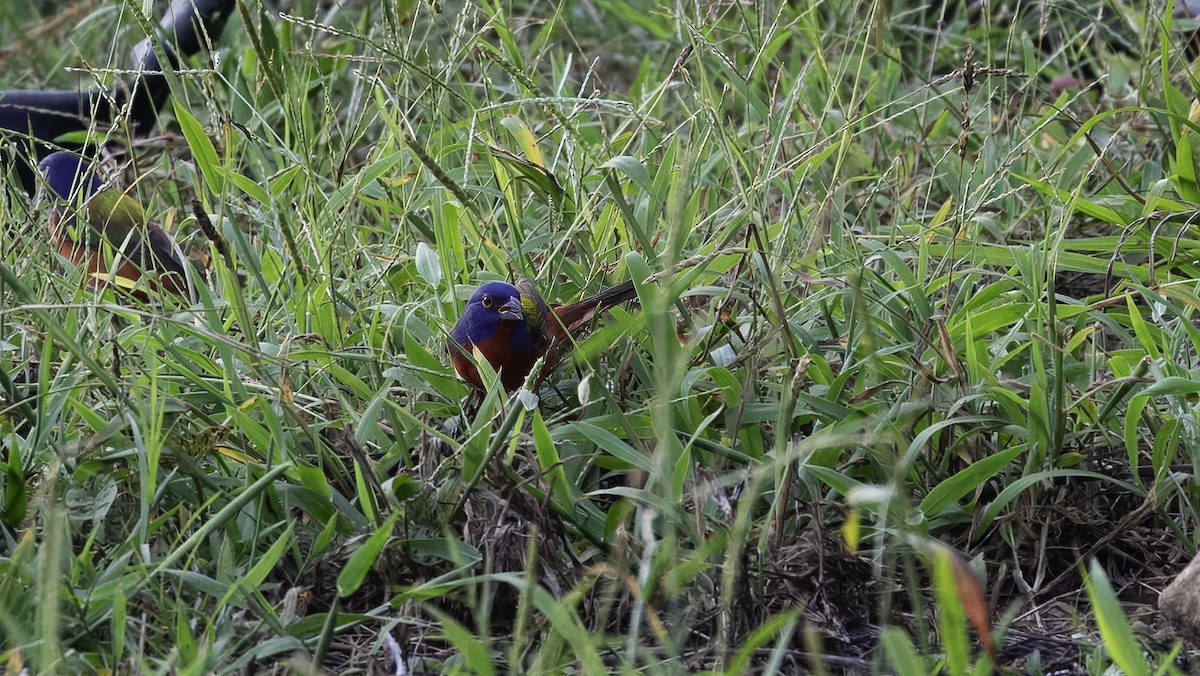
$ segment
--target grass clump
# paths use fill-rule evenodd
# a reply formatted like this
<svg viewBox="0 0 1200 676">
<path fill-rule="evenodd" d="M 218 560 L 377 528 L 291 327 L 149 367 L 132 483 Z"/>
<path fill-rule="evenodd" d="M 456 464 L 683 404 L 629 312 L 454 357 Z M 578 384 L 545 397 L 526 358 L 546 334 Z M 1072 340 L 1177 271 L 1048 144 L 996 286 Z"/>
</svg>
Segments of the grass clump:
<svg viewBox="0 0 1200 676">
<path fill-rule="evenodd" d="M 242 3 L 211 53 L 188 62 L 153 139 L 95 130 L 115 150 L 114 172 L 208 267 L 208 284 L 192 306 L 165 299 L 144 305 L 80 283 L 45 239 L 46 202 L 11 185 L 0 205 L 0 345 L 3 357 L 0 619 L 8 664 L 44 671 L 389 670 L 471 672 L 975 672 L 1175 668 L 1172 643 L 1126 619 L 1188 558 L 1195 526 L 1198 271 L 1190 216 L 1200 198 L 1193 157 L 1195 88 L 1185 20 L 1112 2 L 1086 9 L 814 3 L 379 3 Z M 470 292 L 484 280 L 530 276 L 549 302 L 568 302 L 627 277 L 639 281 L 639 299 L 604 318 L 535 400 L 489 391 L 473 416 L 462 413 L 467 390 L 448 365 L 445 338 Z M 4 53 L 7 87 L 63 86 L 64 66 L 86 86 L 120 74 L 124 49 L 146 36 L 130 5 L 18 3 L 0 12 L 0 27 L 46 36 L 37 47 Z"/>
</svg>

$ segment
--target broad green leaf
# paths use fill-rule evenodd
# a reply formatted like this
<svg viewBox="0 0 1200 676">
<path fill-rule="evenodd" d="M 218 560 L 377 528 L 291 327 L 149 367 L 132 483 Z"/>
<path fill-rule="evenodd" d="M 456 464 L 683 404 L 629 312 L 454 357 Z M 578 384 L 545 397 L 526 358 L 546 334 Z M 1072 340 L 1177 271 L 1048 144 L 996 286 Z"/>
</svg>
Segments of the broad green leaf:
<svg viewBox="0 0 1200 676">
<path fill-rule="evenodd" d="M 908 634 L 901 629 L 893 627 L 888 627 L 884 629 L 881 641 L 888 662 L 899 676 L 927 676 L 932 673 L 936 673 L 929 661 L 918 654 Z"/>
<path fill-rule="evenodd" d="M 486 643 L 445 613 L 432 606 L 426 605 L 425 610 L 437 620 L 441 627 L 444 638 L 457 652 L 462 661 L 461 667 L 466 669 L 467 673 L 476 674 L 480 676 L 492 676 L 495 672 L 492 655 Z"/>
<path fill-rule="evenodd" d="M 548 481 L 552 493 L 553 499 L 566 509 L 574 509 L 574 503 L 578 496 L 578 492 L 567 480 L 565 472 L 554 441 L 539 409 L 533 411 L 532 428 L 535 449 L 541 471 Z"/>
<path fill-rule="evenodd" d="M 270 548 L 258 555 L 249 571 L 233 585 L 221 600 L 221 607 L 229 602 L 235 593 L 246 594 L 256 593 L 258 589 L 275 568 L 277 564 L 292 541 L 294 522 L 292 522 Z"/>
<path fill-rule="evenodd" d="M 211 191 L 216 194 L 222 194 L 224 187 L 225 170 L 218 157 L 215 147 L 201 124 L 190 113 L 178 99 L 173 99 L 173 107 L 182 132 L 201 172 Z"/>
<path fill-rule="evenodd" d="M 933 567 L 934 588 L 938 603 L 938 615 L 939 637 L 945 658 L 947 671 L 951 674 L 966 674 L 970 653 L 967 619 L 963 601 L 959 596 L 952 559 L 953 554 L 947 547 L 939 547 L 934 557 Z"/>
<path fill-rule="evenodd" d="M 617 170 L 629 177 L 641 190 L 648 194 L 653 193 L 653 184 L 649 173 L 645 165 L 635 157 L 627 156 L 617 156 L 602 164 L 600 168 Z"/>
<path fill-rule="evenodd" d="M 1020 445 L 983 458 L 950 477 L 942 481 L 927 494 L 920 504 L 920 509 L 928 518 L 938 515 L 963 496 L 977 488 L 1007 466 L 1028 448 L 1024 445 Z"/>
<path fill-rule="evenodd" d="M 1108 654 L 1123 673 L 1129 676 L 1149 676 L 1151 669 L 1136 639 L 1114 591 L 1098 562 L 1094 559 L 1089 562 L 1086 584 L 1089 598 Z"/>
<path fill-rule="evenodd" d="M 376 532 L 366 539 L 360 548 L 353 553 L 338 576 L 337 585 L 339 595 L 344 598 L 354 593 L 364 582 L 368 573 L 374 565 L 391 534 L 392 530 L 399 515 L 394 513 Z"/>
<path fill-rule="evenodd" d="M 553 431 L 554 438 L 569 438 L 581 441 L 590 441 L 603 450 L 613 456 L 632 466 L 649 472 L 654 470 L 654 461 L 637 451 L 627 443 L 608 431 L 586 421 L 576 421 L 557 428 Z"/>
<path fill-rule="evenodd" d="M 1174 376 L 1170 376 L 1162 379 L 1140 391 L 1139 396 L 1149 397 L 1170 395 L 1171 396 L 1188 396 L 1200 393 L 1200 381 Z"/>
<path fill-rule="evenodd" d="M 521 149 L 525 159 L 534 164 L 544 168 L 545 162 L 535 137 L 530 129 L 522 119 L 512 115 L 506 115 L 500 122 L 501 126 L 508 130 Z"/>
</svg>

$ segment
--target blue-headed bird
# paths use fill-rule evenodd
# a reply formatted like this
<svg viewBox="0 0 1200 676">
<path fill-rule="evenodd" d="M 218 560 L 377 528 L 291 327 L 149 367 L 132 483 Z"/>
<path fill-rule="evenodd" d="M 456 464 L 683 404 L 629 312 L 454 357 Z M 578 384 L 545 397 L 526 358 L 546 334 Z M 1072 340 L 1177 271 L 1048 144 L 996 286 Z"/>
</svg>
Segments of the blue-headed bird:
<svg viewBox="0 0 1200 676">
<path fill-rule="evenodd" d="M 484 386 L 473 357 L 476 349 L 498 373 L 505 389 L 511 392 L 521 388 L 539 357 L 547 357 L 534 385 L 540 383 L 561 360 L 578 337 L 578 333 L 596 314 L 637 296 L 632 280 L 609 288 L 593 296 L 568 304 L 549 308 L 528 279 L 521 279 L 515 285 L 504 282 L 489 282 L 480 287 L 472 296 L 450 335 L 449 344 L 453 366 L 463 380 L 473 387 L 482 390 Z"/>
<path fill-rule="evenodd" d="M 158 224 L 148 220 L 141 204 L 119 190 L 104 185 L 92 164 L 79 155 L 69 152 L 54 152 L 38 164 L 48 184 L 60 203 L 52 208 L 50 218 L 50 236 L 62 255 L 84 270 L 94 285 L 110 278 L 109 252 L 115 254 L 116 269 L 111 275 L 115 287 L 145 301 L 147 288 L 158 288 L 186 297 L 195 298 L 189 291 L 189 272 L 182 253 L 168 233 Z M 148 284 L 138 284 L 143 273 L 154 273 Z"/>
</svg>

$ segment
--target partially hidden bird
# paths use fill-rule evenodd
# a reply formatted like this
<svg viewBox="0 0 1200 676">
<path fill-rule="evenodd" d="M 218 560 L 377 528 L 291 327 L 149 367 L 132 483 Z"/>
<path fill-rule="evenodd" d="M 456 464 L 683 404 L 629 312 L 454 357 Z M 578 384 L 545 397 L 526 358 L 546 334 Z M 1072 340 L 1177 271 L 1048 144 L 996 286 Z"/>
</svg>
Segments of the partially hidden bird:
<svg viewBox="0 0 1200 676">
<path fill-rule="evenodd" d="M 190 298 L 189 271 L 182 252 L 171 237 L 159 224 L 149 221 L 141 204 L 120 190 L 104 185 L 93 165 L 81 156 L 71 152 L 62 151 L 49 154 L 38 165 L 57 201 L 50 213 L 50 238 L 63 256 L 85 271 L 92 284 L 103 284 L 110 276 L 107 247 L 114 255 L 113 286 L 143 301 L 148 300 L 147 289 L 158 288 Z M 144 272 L 154 273 L 147 283 L 139 284 Z"/>
<path fill-rule="evenodd" d="M 496 370 L 505 389 L 511 393 L 522 386 L 539 358 L 546 358 L 534 384 L 540 383 L 561 360 L 581 331 L 597 314 L 635 297 L 636 290 L 632 280 L 613 286 L 585 299 L 549 308 L 528 279 L 521 278 L 516 285 L 498 281 L 488 282 L 475 291 L 452 331 L 448 342 L 453 366 L 463 380 L 477 390 L 485 389 L 474 358 L 476 350 Z"/>
</svg>

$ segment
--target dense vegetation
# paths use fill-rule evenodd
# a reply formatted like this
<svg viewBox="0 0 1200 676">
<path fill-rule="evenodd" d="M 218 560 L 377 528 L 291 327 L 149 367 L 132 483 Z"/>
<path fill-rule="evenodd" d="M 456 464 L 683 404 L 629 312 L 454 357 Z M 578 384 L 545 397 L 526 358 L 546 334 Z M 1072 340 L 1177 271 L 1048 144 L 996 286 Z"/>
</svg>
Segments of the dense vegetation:
<svg viewBox="0 0 1200 676">
<path fill-rule="evenodd" d="M 0 365 L 7 376 L 0 411 L 0 634 L 12 672 L 311 670 L 502 672 L 865 671 L 987 673 L 993 661 L 1018 671 L 1182 668 L 1177 643 L 1152 622 L 1155 595 L 1195 550 L 1200 375 L 1200 240 L 1193 240 L 1200 190 L 1192 145 L 1200 136 L 1188 34 L 1197 24 L 1153 3 L 949 4 L 818 2 L 337 2 L 245 0 L 213 48 L 176 75 L 159 136 L 131 140 L 122 128 L 94 130 L 113 152 L 110 169 L 209 271 L 196 304 L 87 287 L 47 240 L 47 199 L 27 196 L 10 175 L 0 205 Z M 466 298 L 481 281 L 529 276 L 550 302 L 567 302 L 629 277 L 639 281 L 639 301 L 612 310 L 536 397 L 493 389 L 472 416 L 462 414 L 468 390 L 449 367 L 445 338 Z M 140 2 L 15 0 L 0 9 L 0 88 L 91 87 L 123 77 L 129 47 L 147 35 Z M 991 628 L 963 616 L 979 611 L 985 589 Z"/>
</svg>

